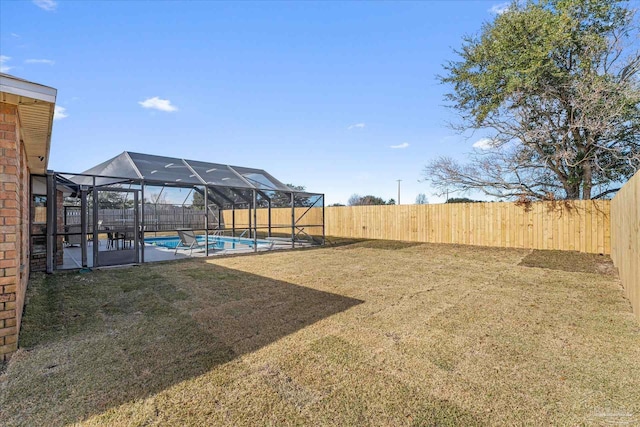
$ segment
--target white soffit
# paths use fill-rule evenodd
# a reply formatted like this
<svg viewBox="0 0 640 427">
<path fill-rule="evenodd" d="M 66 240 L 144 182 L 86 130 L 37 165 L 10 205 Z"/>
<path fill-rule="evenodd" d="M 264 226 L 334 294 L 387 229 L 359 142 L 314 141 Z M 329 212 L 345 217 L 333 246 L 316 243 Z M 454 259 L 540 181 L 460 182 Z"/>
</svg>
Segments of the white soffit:
<svg viewBox="0 0 640 427">
<path fill-rule="evenodd" d="M 42 173 L 46 171 L 49 156 L 54 110 L 57 93 L 56 89 L 28 81 L 5 74 L 0 74 L 0 102 L 17 105 L 18 109 L 20 138 L 23 142 L 26 150 L 28 165 L 32 173 Z"/>
</svg>

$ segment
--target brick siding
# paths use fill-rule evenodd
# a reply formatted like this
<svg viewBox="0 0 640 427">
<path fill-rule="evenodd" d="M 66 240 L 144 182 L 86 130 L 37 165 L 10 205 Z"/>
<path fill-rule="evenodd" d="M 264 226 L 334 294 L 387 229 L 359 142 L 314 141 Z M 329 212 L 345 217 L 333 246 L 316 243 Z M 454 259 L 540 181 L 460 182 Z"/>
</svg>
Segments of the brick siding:
<svg viewBox="0 0 640 427">
<path fill-rule="evenodd" d="M 0 103 L 0 361 L 7 360 L 17 348 L 18 337 L 29 271 L 28 255 L 29 251 L 29 174 L 24 146 L 19 140 L 18 135 L 19 124 L 16 105 Z"/>
</svg>

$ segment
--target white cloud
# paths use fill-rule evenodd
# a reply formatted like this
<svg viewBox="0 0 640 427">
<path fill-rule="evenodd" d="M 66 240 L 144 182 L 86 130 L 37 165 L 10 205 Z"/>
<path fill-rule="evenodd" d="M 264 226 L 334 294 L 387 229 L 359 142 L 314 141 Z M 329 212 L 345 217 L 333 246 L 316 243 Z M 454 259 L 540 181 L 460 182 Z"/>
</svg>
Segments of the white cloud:
<svg viewBox="0 0 640 427">
<path fill-rule="evenodd" d="M 361 129 L 365 128 L 365 123 L 355 123 L 357 124 L 350 125 L 348 128 L 348 130 L 355 129 Z"/>
<path fill-rule="evenodd" d="M 55 63 L 55 61 L 47 59 L 28 59 L 24 61 L 26 62 L 24 63 L 31 64 L 41 64 L 54 65 Z"/>
<path fill-rule="evenodd" d="M 54 11 L 57 7 L 57 2 L 54 0 L 33 0 L 33 3 L 40 8 L 47 11 Z"/>
<path fill-rule="evenodd" d="M 154 98 L 149 98 L 143 101 L 138 102 L 143 108 L 154 109 L 167 112 L 173 112 L 178 110 L 177 106 L 172 105 L 170 100 L 166 99 L 161 99 L 158 97 L 152 97 Z"/>
<path fill-rule="evenodd" d="M 12 67 L 4 64 L 7 62 L 12 58 L 4 55 L 0 55 L 0 72 L 6 73 L 7 72 L 11 69 L 14 67 Z"/>
<path fill-rule="evenodd" d="M 20 35 L 16 33 L 10 33 L 11 36 L 15 38 L 20 38 Z"/>
<path fill-rule="evenodd" d="M 493 148 L 494 148 L 494 142 L 492 139 L 488 138 L 482 138 L 474 143 L 472 146 L 475 148 L 482 150 L 487 150 Z"/>
<path fill-rule="evenodd" d="M 499 15 L 504 13 L 508 10 L 511 3 L 507 2 L 496 4 L 495 4 L 488 10 L 490 13 Z"/>
<path fill-rule="evenodd" d="M 54 120 L 60 120 L 68 117 L 68 113 L 66 112 L 66 108 L 58 105 L 56 105 L 54 111 Z"/>
<path fill-rule="evenodd" d="M 391 145 L 390 148 L 395 149 L 403 149 L 409 147 L 410 144 L 406 142 L 396 145 Z"/>
</svg>

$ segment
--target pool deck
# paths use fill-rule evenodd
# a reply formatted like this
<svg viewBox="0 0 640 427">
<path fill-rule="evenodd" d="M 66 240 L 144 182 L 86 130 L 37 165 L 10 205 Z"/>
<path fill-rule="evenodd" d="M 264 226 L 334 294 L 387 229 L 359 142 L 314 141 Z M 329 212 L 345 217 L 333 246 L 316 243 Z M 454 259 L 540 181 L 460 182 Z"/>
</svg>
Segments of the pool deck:
<svg viewBox="0 0 640 427">
<path fill-rule="evenodd" d="M 197 249 L 192 252 L 188 249 L 179 249 L 176 254 L 176 250 L 150 244 L 145 244 L 144 251 L 144 262 L 154 262 L 167 261 L 192 257 L 206 257 L 206 253 L 204 249 Z M 70 270 L 82 268 L 82 255 L 80 246 L 65 246 L 64 251 L 63 264 L 56 268 L 60 270 Z M 235 249 L 231 250 L 223 249 L 209 250 L 209 256 L 215 256 L 244 253 L 254 253 L 253 247 L 244 249 Z M 274 244 L 271 248 L 266 248 L 258 246 L 258 252 L 282 249 L 291 249 L 290 243 L 288 244 Z M 88 242 L 87 253 L 88 251 L 87 262 L 89 268 L 93 268 L 93 242 Z M 99 246 L 101 252 L 106 251 L 107 245 L 107 240 L 101 240 Z M 300 243 L 296 243 L 296 247 L 308 247 L 309 245 Z M 114 249 L 109 252 L 118 253 Z"/>
</svg>

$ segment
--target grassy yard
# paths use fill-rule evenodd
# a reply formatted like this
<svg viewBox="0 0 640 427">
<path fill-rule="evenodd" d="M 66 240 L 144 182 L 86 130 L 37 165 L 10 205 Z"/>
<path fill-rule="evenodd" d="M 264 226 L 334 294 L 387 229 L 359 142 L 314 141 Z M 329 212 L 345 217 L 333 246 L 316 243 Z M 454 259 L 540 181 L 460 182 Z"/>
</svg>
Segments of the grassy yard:
<svg viewBox="0 0 640 427">
<path fill-rule="evenodd" d="M 640 328 L 633 318 L 608 257 L 552 252 L 367 241 L 320 249 L 274 252 L 251 256 L 188 260 L 129 268 L 34 277 L 30 285 L 19 350 L 0 376 L 0 424 L 25 426 L 76 423 L 91 425 L 360 425 L 426 426 L 439 425 L 600 425 L 615 421 L 640 424 Z"/>
</svg>

